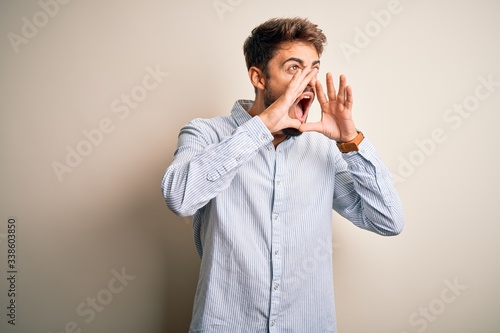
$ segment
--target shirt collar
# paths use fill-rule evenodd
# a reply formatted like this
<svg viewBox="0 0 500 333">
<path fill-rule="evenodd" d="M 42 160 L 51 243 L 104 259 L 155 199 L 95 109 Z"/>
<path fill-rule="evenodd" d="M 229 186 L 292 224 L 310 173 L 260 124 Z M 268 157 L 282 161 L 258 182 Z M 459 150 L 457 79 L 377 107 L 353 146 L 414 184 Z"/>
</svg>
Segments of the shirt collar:
<svg viewBox="0 0 500 333">
<path fill-rule="evenodd" d="M 232 116 L 236 122 L 238 126 L 239 126 L 251 119 L 252 117 L 248 112 L 248 111 L 251 107 L 255 101 L 242 99 L 236 101 L 231 111 Z"/>
</svg>

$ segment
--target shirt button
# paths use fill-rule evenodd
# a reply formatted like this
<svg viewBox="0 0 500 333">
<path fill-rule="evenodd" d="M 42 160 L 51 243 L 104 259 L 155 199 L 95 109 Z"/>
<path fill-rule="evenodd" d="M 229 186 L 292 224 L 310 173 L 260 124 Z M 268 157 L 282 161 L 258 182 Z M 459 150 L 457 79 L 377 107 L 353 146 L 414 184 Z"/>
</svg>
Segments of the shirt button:
<svg viewBox="0 0 500 333">
<path fill-rule="evenodd" d="M 270 324 L 272 328 L 274 325 L 275 327 L 275 320 L 272 320 Z"/>
<path fill-rule="evenodd" d="M 274 220 L 278 220 L 279 215 L 277 213 L 274 217 Z"/>
<path fill-rule="evenodd" d="M 277 256 L 279 255 L 279 250 L 275 250 L 274 254 Z"/>
<path fill-rule="evenodd" d="M 279 287 L 279 284 L 278 283 L 274 284 L 273 290 L 274 288 L 275 292 Z"/>
<path fill-rule="evenodd" d="M 277 185 L 280 185 L 281 181 L 279 179 L 277 182 Z"/>
</svg>

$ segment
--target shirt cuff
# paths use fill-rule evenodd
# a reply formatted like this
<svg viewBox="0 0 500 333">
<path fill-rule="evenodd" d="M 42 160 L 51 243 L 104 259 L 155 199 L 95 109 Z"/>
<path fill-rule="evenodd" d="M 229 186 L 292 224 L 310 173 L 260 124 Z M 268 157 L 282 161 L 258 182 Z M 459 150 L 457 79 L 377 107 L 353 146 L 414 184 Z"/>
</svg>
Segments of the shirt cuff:
<svg viewBox="0 0 500 333">
<path fill-rule="evenodd" d="M 361 142 L 358 147 L 359 150 L 356 152 L 343 153 L 342 156 L 347 163 L 350 164 L 355 163 L 362 162 L 363 159 L 370 161 L 376 159 L 377 154 L 375 148 L 371 142 L 365 137 Z"/>
<path fill-rule="evenodd" d="M 239 127 L 244 129 L 248 135 L 249 135 L 259 148 L 271 142 L 274 138 L 269 130 L 258 116 L 254 116 L 254 117 L 246 122 Z"/>
</svg>

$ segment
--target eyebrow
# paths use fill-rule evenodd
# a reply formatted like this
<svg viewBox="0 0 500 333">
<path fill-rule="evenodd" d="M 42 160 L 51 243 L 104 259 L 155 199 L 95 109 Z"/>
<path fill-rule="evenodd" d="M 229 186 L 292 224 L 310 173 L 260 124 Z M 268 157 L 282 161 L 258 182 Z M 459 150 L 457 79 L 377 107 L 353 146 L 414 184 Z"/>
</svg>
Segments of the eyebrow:
<svg viewBox="0 0 500 333">
<path fill-rule="evenodd" d="M 295 61 L 304 66 L 304 61 L 302 59 L 293 57 L 291 57 L 284 61 L 282 65 L 283 65 L 290 61 Z M 320 64 L 320 60 L 317 60 L 313 62 L 312 65 L 313 66 L 317 64 Z"/>
</svg>

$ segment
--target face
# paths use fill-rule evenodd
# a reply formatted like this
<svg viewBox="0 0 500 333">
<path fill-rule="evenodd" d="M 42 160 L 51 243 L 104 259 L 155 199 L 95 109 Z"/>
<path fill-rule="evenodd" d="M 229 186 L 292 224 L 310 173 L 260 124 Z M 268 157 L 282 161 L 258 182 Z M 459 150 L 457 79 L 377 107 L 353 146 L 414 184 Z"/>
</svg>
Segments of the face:
<svg viewBox="0 0 500 333">
<path fill-rule="evenodd" d="M 282 44 L 280 49 L 272 59 L 268 62 L 268 76 L 266 79 L 266 85 L 264 93 L 264 107 L 268 107 L 285 92 L 287 87 L 293 76 L 298 70 L 303 68 L 308 65 L 319 70 L 320 64 L 319 57 L 317 52 L 313 45 L 300 42 L 289 42 Z M 305 89 L 303 94 L 296 100 L 289 110 L 289 116 L 294 119 L 298 119 L 303 123 L 306 121 L 310 107 L 315 97 L 314 83 L 312 80 Z M 284 135 L 296 136 L 302 133 L 295 128 L 288 128 L 283 130 Z"/>
</svg>

